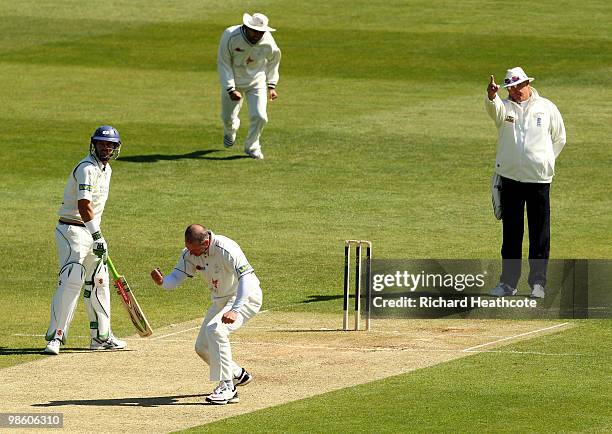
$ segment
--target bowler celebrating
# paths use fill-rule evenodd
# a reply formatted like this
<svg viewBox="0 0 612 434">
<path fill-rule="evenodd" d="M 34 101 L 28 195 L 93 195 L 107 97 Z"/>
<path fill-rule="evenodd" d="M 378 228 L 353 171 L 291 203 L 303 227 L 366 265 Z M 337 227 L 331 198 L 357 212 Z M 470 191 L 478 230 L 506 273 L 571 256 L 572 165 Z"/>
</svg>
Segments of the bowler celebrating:
<svg viewBox="0 0 612 434">
<path fill-rule="evenodd" d="M 262 304 L 262 293 L 259 281 L 239 245 L 225 236 L 218 235 L 198 224 L 192 224 L 185 230 L 185 246 L 173 271 L 165 277 L 157 268 L 150 273 L 155 283 L 166 289 L 174 289 L 184 281 L 186 277 L 192 277 L 198 274 L 206 281 L 212 292 L 212 303 L 206 314 L 195 344 L 195 352 L 210 366 L 210 380 L 219 382 L 218 386 L 206 399 L 209 403 L 216 404 L 235 403 L 239 401 L 236 387 L 248 384 L 252 379 L 251 375 L 233 361 L 229 338 L 229 334 L 235 331 L 258 312 Z"/>
</svg>

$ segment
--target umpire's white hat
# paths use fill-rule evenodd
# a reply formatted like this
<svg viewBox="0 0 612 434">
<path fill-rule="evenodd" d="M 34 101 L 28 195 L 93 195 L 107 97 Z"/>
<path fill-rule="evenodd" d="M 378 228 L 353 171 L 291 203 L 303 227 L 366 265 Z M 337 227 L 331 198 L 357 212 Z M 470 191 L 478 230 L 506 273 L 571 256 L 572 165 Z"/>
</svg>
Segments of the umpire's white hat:
<svg viewBox="0 0 612 434">
<path fill-rule="evenodd" d="M 534 78 L 528 76 L 521 67 L 516 67 L 511 69 L 508 69 L 505 77 L 503 87 L 506 88 L 515 86 L 525 81 L 529 81 L 530 82 L 534 81 Z"/>
<path fill-rule="evenodd" d="M 266 15 L 259 13 L 254 13 L 252 16 L 245 12 L 243 16 L 243 21 L 244 25 L 252 29 L 263 32 L 267 31 L 272 32 L 277 30 L 268 26 L 269 19 Z"/>
</svg>

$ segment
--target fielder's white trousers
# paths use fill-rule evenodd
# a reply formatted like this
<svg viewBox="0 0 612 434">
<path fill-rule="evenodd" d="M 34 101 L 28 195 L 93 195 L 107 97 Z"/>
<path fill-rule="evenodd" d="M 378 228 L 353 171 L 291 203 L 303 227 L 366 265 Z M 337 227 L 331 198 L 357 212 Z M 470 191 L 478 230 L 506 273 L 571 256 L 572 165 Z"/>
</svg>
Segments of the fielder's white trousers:
<svg viewBox="0 0 612 434">
<path fill-rule="evenodd" d="M 224 313 L 230 310 L 235 300 L 235 296 L 217 299 L 213 303 L 207 312 L 195 343 L 195 352 L 210 366 L 210 381 L 230 380 L 241 372 L 240 366 L 233 361 L 229 336 L 233 332 L 237 330 L 260 310 L 262 303 L 262 293 L 260 287 L 250 288 L 249 297 L 240 310 L 235 322 L 231 324 L 225 324 L 221 322 L 221 318 Z"/>
<path fill-rule="evenodd" d="M 263 130 L 268 121 L 266 109 L 267 109 L 267 87 L 265 82 L 260 82 L 248 87 L 236 89 L 244 96 L 238 101 L 233 101 L 225 90 L 222 90 L 221 105 L 221 118 L 224 125 L 224 135 L 230 136 L 236 133 L 240 125 L 240 120 L 238 116 L 244 100 L 246 99 L 248 108 L 249 118 L 249 127 L 245 143 L 245 151 L 254 151 L 262 149 L 259 142 Z"/>
<path fill-rule="evenodd" d="M 93 253 L 93 240 L 91 235 L 85 227 L 70 225 L 58 224 L 55 232 L 56 244 L 59 260 L 59 282 L 52 300 L 50 322 L 46 335 L 48 341 L 57 338 L 65 342 L 82 287 L 85 283 L 85 302 L 90 323 L 90 333 L 92 337 L 105 340 L 110 333 L 110 298 L 108 270 Z"/>
</svg>

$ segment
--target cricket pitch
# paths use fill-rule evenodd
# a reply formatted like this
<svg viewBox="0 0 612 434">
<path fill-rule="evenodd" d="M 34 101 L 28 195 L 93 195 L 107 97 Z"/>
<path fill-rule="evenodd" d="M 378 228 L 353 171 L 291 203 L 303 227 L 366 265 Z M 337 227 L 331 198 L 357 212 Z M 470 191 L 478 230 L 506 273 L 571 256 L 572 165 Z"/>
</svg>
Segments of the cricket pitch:
<svg viewBox="0 0 612 434">
<path fill-rule="evenodd" d="M 400 374 L 473 354 L 479 351 L 565 329 L 572 325 L 549 321 L 374 320 L 372 332 L 341 332 L 341 315 L 265 311 L 231 337 L 234 359 L 254 376 L 254 382 L 239 389 L 240 403 L 221 406 L 205 405 L 205 397 L 215 386 L 208 378 L 208 368 L 192 349 L 202 320 L 195 320 L 157 330 L 155 335 L 146 339 L 135 337 L 128 339 L 128 351 L 62 351 L 60 355 L 0 370 L 0 413 L 63 413 L 65 432 L 170 432 L 328 392 Z"/>
</svg>

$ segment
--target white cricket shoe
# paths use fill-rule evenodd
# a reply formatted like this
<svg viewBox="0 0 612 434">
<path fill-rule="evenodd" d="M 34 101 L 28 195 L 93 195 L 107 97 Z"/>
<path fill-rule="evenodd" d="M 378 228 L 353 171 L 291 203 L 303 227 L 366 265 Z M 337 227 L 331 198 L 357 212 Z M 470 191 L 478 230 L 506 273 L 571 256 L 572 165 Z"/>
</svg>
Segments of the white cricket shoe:
<svg viewBox="0 0 612 434">
<path fill-rule="evenodd" d="M 233 378 L 233 382 L 234 386 L 241 386 L 249 384 L 253 379 L 252 375 L 247 372 L 244 368 L 240 368 L 242 369 L 240 375 L 236 376 Z"/>
<path fill-rule="evenodd" d="M 259 149 L 255 149 L 257 150 L 246 150 L 245 153 L 250 157 L 254 159 L 263 160 L 264 158 L 264 156 L 261 150 Z"/>
<path fill-rule="evenodd" d="M 48 342 L 48 343 L 44 350 L 44 353 L 49 354 L 58 355 L 60 350 L 61 340 L 56 338 Z"/>
<path fill-rule="evenodd" d="M 230 403 L 238 403 L 239 399 L 237 390 L 235 386 L 233 388 L 224 382 L 223 382 L 217 386 L 213 392 L 213 393 L 206 397 L 206 401 L 212 404 L 224 405 Z"/>
<path fill-rule="evenodd" d="M 127 344 L 126 342 L 117 338 L 112 334 L 110 334 L 109 338 L 103 341 L 96 338 L 92 338 L 90 345 L 90 349 L 95 350 L 117 350 L 126 348 Z"/>
<path fill-rule="evenodd" d="M 534 284 L 532 290 L 530 297 L 533 298 L 538 298 L 543 299 L 545 298 L 545 294 L 544 287 L 540 284 Z"/>
<path fill-rule="evenodd" d="M 516 294 L 517 293 L 517 289 L 513 288 L 510 286 L 502 282 L 499 282 L 496 287 L 495 287 L 490 291 L 490 295 L 493 296 L 497 297 L 508 296 L 512 296 Z"/>
<path fill-rule="evenodd" d="M 229 148 L 233 146 L 235 142 L 236 138 L 236 133 L 232 133 L 232 134 L 223 136 L 223 144 L 225 148 Z"/>
</svg>

